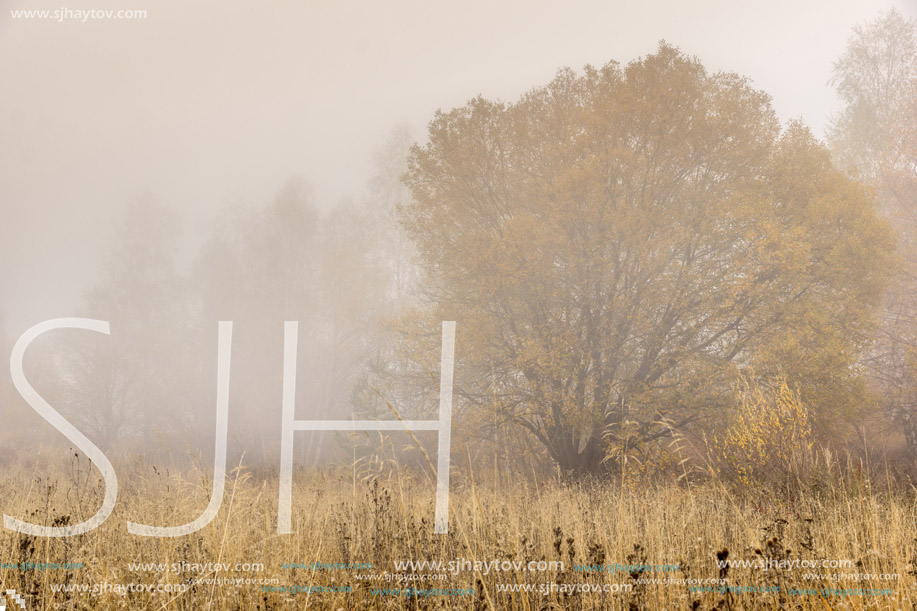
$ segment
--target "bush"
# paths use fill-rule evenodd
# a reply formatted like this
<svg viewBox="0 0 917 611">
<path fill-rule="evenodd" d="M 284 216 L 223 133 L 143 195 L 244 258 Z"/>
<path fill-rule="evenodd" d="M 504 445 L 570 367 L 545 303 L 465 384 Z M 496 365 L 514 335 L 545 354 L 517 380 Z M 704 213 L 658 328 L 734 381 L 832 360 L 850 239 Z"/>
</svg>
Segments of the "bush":
<svg viewBox="0 0 917 611">
<path fill-rule="evenodd" d="M 807 407 L 801 400 L 798 393 L 790 388 L 785 379 L 779 378 L 766 385 L 752 376 L 741 378 L 736 387 L 736 408 L 724 432 L 706 440 L 706 451 L 708 466 L 715 475 L 745 484 L 785 482 L 790 476 L 798 474 L 801 466 L 806 462 L 813 444 L 812 417 Z"/>
</svg>

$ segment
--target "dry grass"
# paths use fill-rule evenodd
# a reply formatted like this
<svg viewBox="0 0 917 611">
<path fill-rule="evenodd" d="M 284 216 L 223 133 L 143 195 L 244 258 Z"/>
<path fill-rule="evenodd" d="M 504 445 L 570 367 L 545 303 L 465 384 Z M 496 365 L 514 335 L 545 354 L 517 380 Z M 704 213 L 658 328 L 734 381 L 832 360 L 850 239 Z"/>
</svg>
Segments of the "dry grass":
<svg viewBox="0 0 917 611">
<path fill-rule="evenodd" d="M 242 468 L 232 473 L 220 514 L 209 526 L 189 537 L 152 539 L 127 534 L 125 520 L 162 525 L 189 522 L 208 503 L 210 481 L 199 472 L 171 474 L 136 465 L 118 470 L 121 488 L 116 512 L 93 533 L 64 539 L 34 538 L 4 530 L 0 542 L 0 562 L 83 562 L 84 569 L 33 571 L 0 569 L 3 590 L 12 588 L 27 596 L 27 610 L 66 609 L 519 609 L 913 609 L 915 596 L 914 564 L 917 551 L 917 506 L 912 489 L 902 485 L 877 487 L 855 472 L 777 496 L 756 490 L 730 491 L 719 482 L 621 486 L 596 482 L 569 485 L 556 481 L 502 481 L 476 485 L 460 479 L 453 485 L 449 535 L 433 535 L 433 486 L 405 474 L 361 482 L 346 471 L 298 472 L 294 492 L 294 535 L 276 535 L 277 479 L 258 477 Z M 2 488 L 5 513 L 39 523 L 75 523 L 94 513 L 101 493 L 93 468 L 75 459 L 49 482 L 45 466 L 36 474 L 23 466 L 5 469 Z M 263 592 L 261 585 L 194 585 L 184 593 L 52 593 L 54 584 L 187 583 L 198 574 L 128 570 L 131 562 L 219 562 L 265 563 L 262 573 L 229 573 L 231 577 L 277 578 L 279 585 L 352 586 L 352 593 Z M 357 574 L 394 572 L 393 560 L 564 560 L 565 571 L 448 574 L 446 581 L 413 583 L 416 588 L 475 588 L 475 596 L 437 597 L 372 596 L 371 589 L 403 587 L 407 584 L 363 582 Z M 731 569 L 723 575 L 730 586 L 780 586 L 784 594 L 693 592 L 685 585 L 637 585 L 636 580 L 649 577 L 707 579 L 720 577 L 715 556 L 727 549 L 729 559 L 852 559 L 860 564 L 851 569 L 821 569 L 830 572 L 899 574 L 900 581 L 838 582 L 803 580 L 804 570 Z M 573 595 L 499 592 L 498 584 L 615 583 L 634 585 L 633 591 L 615 594 L 581 593 Z M 575 573 L 574 564 L 679 564 L 679 573 Z M 892 588 L 893 596 L 820 597 L 785 594 L 794 588 Z M 282 562 L 372 562 L 372 571 L 281 569 Z"/>
</svg>

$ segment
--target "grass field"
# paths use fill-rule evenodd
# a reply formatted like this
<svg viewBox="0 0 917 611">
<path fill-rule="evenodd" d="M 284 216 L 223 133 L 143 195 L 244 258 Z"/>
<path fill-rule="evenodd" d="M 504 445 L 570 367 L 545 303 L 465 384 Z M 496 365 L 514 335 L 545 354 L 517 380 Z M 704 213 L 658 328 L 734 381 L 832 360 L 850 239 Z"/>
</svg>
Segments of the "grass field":
<svg viewBox="0 0 917 611">
<path fill-rule="evenodd" d="M 231 474 L 222 507 L 213 523 L 192 535 L 175 538 L 148 538 L 127 534 L 126 520 L 159 525 L 181 524 L 196 518 L 209 501 L 210 480 L 200 472 L 167 473 L 137 464 L 119 470 L 120 492 L 115 512 L 95 532 L 68 538 L 36 538 L 5 530 L 0 538 L 1 586 L 23 595 L 27 610 L 74 609 L 493 609 L 530 610 L 573 609 L 914 609 L 917 556 L 917 498 L 912 487 L 852 469 L 777 492 L 730 488 L 715 480 L 675 484 L 582 482 L 574 484 L 535 478 L 479 482 L 458 476 L 452 487 L 449 535 L 433 534 L 433 485 L 427 478 L 399 474 L 360 481 L 349 470 L 298 472 L 295 477 L 293 535 L 276 535 L 277 479 L 240 467 Z M 5 514 L 41 524 L 73 524 L 95 513 L 102 492 L 94 469 L 76 459 L 49 478 L 47 468 L 7 467 L 2 486 Z M 444 561 L 443 568 L 395 566 L 403 561 Z M 720 568 L 719 561 L 750 561 L 754 566 Z M 805 567 L 809 561 L 829 561 L 829 567 Z M 583 571 L 582 565 L 605 566 L 605 571 Z M 463 590 L 459 595 L 444 595 L 441 590 Z M 523 564 L 478 565 L 494 561 Z M 614 564 L 630 567 L 613 573 Z"/>
</svg>

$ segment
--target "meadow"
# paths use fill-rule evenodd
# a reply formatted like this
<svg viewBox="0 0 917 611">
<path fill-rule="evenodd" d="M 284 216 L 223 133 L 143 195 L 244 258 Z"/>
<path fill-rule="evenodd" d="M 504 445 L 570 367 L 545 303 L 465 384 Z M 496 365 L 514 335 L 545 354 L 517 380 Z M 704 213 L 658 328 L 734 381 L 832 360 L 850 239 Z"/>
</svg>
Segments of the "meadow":
<svg viewBox="0 0 917 611">
<path fill-rule="evenodd" d="M 211 481 L 200 469 L 165 469 L 137 461 L 121 474 L 120 501 L 104 525 L 87 534 L 66 538 L 37 538 L 5 530 L 0 534 L 1 590 L 16 590 L 29 610 L 178 609 L 182 610 L 365 609 L 573 610 L 734 609 L 914 609 L 917 556 L 917 495 L 905 478 L 882 467 L 840 462 L 826 455 L 817 476 L 782 486 L 731 485 L 710 476 L 663 483 L 650 477 L 580 480 L 502 473 L 473 478 L 455 466 L 448 535 L 433 534 L 433 483 L 423 474 L 397 470 L 367 478 L 349 468 L 297 471 L 294 480 L 293 535 L 277 535 L 277 476 L 242 466 L 231 472 L 222 509 L 212 523 L 192 535 L 174 538 L 148 538 L 127 534 L 126 520 L 160 525 L 185 523 L 198 515 L 209 499 Z M 83 458 L 74 457 L 50 471 L 47 462 L 5 466 L 1 489 L 6 514 L 41 524 L 68 525 L 94 514 L 103 493 L 95 471 Z"/>
</svg>

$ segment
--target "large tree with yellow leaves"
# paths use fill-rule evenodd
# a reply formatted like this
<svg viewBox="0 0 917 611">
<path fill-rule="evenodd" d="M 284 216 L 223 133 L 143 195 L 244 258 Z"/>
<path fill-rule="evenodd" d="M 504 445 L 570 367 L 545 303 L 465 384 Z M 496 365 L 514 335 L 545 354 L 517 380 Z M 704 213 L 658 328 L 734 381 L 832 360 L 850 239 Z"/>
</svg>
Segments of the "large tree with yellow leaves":
<svg viewBox="0 0 917 611">
<path fill-rule="evenodd" d="M 456 387 L 465 410 L 483 408 L 525 429 L 565 471 L 595 472 L 618 450 L 634 451 L 662 436 L 672 426 L 687 426 L 725 406 L 732 376 L 741 366 L 784 375 L 823 416 L 850 408 L 857 395 L 854 355 L 872 320 L 871 311 L 885 283 L 894 252 L 888 227 L 877 218 L 866 190 L 837 171 L 823 146 L 800 125 L 780 126 L 766 95 L 735 74 L 709 74 L 698 61 L 663 43 L 657 52 L 623 67 L 613 63 L 578 74 L 569 69 L 510 105 L 478 98 L 452 111 L 438 113 L 430 124 L 428 143 L 413 150 L 406 179 L 414 197 L 400 209 L 402 221 L 418 249 L 434 317 L 459 321 Z"/>
</svg>

